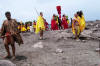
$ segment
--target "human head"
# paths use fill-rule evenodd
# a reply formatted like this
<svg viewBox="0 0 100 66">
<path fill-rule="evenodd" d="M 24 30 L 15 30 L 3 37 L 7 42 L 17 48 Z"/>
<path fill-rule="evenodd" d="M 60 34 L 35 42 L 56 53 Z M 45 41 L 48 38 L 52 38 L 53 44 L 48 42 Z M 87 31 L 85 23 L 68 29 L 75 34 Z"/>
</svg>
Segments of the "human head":
<svg viewBox="0 0 100 66">
<path fill-rule="evenodd" d="M 80 11 L 79 16 L 82 17 L 83 13 L 84 12 Z"/>
<path fill-rule="evenodd" d="M 53 18 L 56 17 L 55 13 L 54 15 L 53 13 Z"/>
<path fill-rule="evenodd" d="M 63 14 L 63 17 L 65 17 L 65 14 Z"/>
<path fill-rule="evenodd" d="M 76 13 L 73 15 L 76 17 L 79 15 Z"/>
<path fill-rule="evenodd" d="M 43 14 L 44 13 L 40 12 L 40 16 L 43 16 Z"/>
<path fill-rule="evenodd" d="M 5 15 L 8 20 L 11 20 L 11 13 L 10 12 L 6 12 Z"/>
<path fill-rule="evenodd" d="M 79 16 L 80 15 L 80 11 L 77 11 L 77 15 Z"/>
<path fill-rule="evenodd" d="M 81 11 L 80 12 L 83 16 L 83 11 Z"/>
<path fill-rule="evenodd" d="M 53 18 L 54 17 L 57 15 L 53 14 Z"/>
</svg>

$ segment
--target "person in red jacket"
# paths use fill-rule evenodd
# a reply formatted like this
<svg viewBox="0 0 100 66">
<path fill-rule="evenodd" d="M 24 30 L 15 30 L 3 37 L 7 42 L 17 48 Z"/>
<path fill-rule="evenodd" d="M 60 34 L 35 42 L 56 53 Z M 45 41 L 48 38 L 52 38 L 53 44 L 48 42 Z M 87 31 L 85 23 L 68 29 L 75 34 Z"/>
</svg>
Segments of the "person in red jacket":
<svg viewBox="0 0 100 66">
<path fill-rule="evenodd" d="M 49 25 L 47 21 L 46 20 L 45 18 L 45 27 L 47 32 L 49 29 L 48 25 Z"/>
<path fill-rule="evenodd" d="M 56 15 L 54 14 L 52 19 L 51 22 L 51 30 L 58 30 L 58 24 Z"/>
<path fill-rule="evenodd" d="M 68 29 L 68 23 L 65 15 L 63 15 L 62 20 L 62 25 L 63 29 Z"/>
</svg>

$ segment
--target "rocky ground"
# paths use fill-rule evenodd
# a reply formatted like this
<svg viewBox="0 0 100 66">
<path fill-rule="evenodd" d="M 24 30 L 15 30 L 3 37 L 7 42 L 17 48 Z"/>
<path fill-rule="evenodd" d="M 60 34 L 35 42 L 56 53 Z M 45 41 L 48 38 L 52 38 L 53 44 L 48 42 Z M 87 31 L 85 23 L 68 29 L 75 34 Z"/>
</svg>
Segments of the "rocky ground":
<svg viewBox="0 0 100 66">
<path fill-rule="evenodd" d="M 39 40 L 38 37 L 40 36 L 33 34 L 35 33 L 25 33 L 21 34 L 23 38 L 24 42 L 24 44 L 19 47 L 17 43 L 16 46 L 16 60 L 7 59 L 3 59 L 2 56 L 6 55 L 6 54 L 3 44 L 2 40 L 0 40 L 0 66 L 100 66 L 100 57 L 99 52 L 96 52 L 95 49 L 98 48 L 99 48 L 100 29 L 100 21 L 95 21 L 97 22 L 91 22 L 87 23 L 87 26 L 85 31 L 81 34 L 80 41 L 76 41 L 73 37 L 73 35 L 71 31 L 71 29 L 66 30 L 52 31 L 45 32 L 44 36 L 45 36 L 44 40 Z"/>
</svg>

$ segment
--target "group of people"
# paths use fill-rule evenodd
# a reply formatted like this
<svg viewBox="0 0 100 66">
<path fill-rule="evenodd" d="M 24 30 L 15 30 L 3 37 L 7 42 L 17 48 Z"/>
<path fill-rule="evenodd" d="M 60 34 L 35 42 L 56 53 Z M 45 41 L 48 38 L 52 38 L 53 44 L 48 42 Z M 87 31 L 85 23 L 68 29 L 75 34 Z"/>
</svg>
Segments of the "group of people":
<svg viewBox="0 0 100 66">
<path fill-rule="evenodd" d="M 11 58 L 15 59 L 15 42 L 19 44 L 19 45 L 23 44 L 23 41 L 21 36 L 20 33 L 26 31 L 26 30 L 29 31 L 31 30 L 31 27 L 33 27 L 34 31 L 36 34 L 40 33 L 40 40 L 44 39 L 43 38 L 43 33 L 45 30 L 48 31 L 49 27 L 48 28 L 49 25 L 45 19 L 44 20 L 43 14 L 44 13 L 40 12 L 40 16 L 38 17 L 37 21 L 35 21 L 34 20 L 33 25 L 27 24 L 26 28 L 25 25 L 21 22 L 19 26 L 16 20 L 11 18 L 11 14 L 10 12 L 6 12 L 5 15 L 7 19 L 7 20 L 4 21 L 2 25 L 1 32 L 1 36 L 4 42 L 4 45 L 7 52 L 7 56 L 3 57 L 6 58 L 10 58 L 11 56 L 9 49 L 9 45 L 11 45 L 13 54 L 13 57 Z M 79 36 L 81 33 L 85 28 L 85 20 L 83 14 L 83 12 L 81 11 L 77 11 L 79 12 L 75 13 L 74 18 L 72 20 L 72 31 L 75 36 L 76 39 L 79 39 Z M 65 29 L 69 29 L 68 28 L 69 23 L 68 16 L 64 15 L 63 14 L 62 19 L 57 16 L 54 14 L 52 19 L 51 22 L 51 30 Z"/>
<path fill-rule="evenodd" d="M 36 21 L 34 19 L 33 23 L 31 22 L 30 24 L 30 22 L 25 24 L 21 21 L 22 22 L 18 23 L 18 29 L 21 33 L 30 32 L 35 32 L 36 28 Z M 45 28 L 47 28 L 44 30 L 48 31 L 49 29 L 49 25 L 47 21 L 45 20 L 44 19 L 45 24 Z"/>
<path fill-rule="evenodd" d="M 30 31 L 30 22 L 29 24 L 25 24 L 21 21 L 19 25 L 18 23 L 18 30 L 23 33 L 23 32 L 27 32 Z"/>
<path fill-rule="evenodd" d="M 34 20 L 33 24 L 29 22 L 30 23 L 25 23 L 25 24 L 21 21 L 22 22 L 18 23 L 18 30 L 22 33 L 28 32 L 32 32 L 34 28 L 34 32 L 36 27 L 36 22 Z"/>
<path fill-rule="evenodd" d="M 85 28 L 85 24 L 86 24 L 84 16 L 82 11 L 78 11 L 78 12 L 74 14 L 74 17 L 72 21 L 72 31 L 75 36 L 76 39 L 79 40 L 79 36 L 80 36 L 81 33 L 81 31 L 82 33 Z"/>
<path fill-rule="evenodd" d="M 60 18 L 54 14 L 53 15 L 51 22 L 51 30 L 57 30 L 64 29 L 68 29 L 69 22 L 68 18 L 69 17 L 64 14 L 61 21 L 61 18 Z"/>
<path fill-rule="evenodd" d="M 84 16 L 82 11 L 78 11 L 78 12 L 74 14 L 74 18 L 72 19 L 71 20 L 71 24 L 73 35 L 74 35 L 76 40 L 79 40 L 79 35 L 80 37 L 81 31 L 82 33 L 85 28 L 86 23 L 85 20 Z M 57 16 L 54 14 L 51 21 L 51 30 L 55 30 L 64 29 L 68 29 L 69 27 L 69 20 L 67 15 L 66 17 L 65 13 L 62 17 L 62 19 Z"/>
</svg>

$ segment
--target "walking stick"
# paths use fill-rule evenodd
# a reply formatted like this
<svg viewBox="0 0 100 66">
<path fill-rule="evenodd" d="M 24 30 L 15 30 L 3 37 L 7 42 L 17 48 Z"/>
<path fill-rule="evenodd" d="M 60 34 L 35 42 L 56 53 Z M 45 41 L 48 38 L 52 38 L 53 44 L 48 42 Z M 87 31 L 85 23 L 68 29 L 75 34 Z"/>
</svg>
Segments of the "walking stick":
<svg viewBox="0 0 100 66">
<path fill-rule="evenodd" d="M 36 8 L 34 8 L 38 16 L 39 16 L 39 14 Z"/>
</svg>

